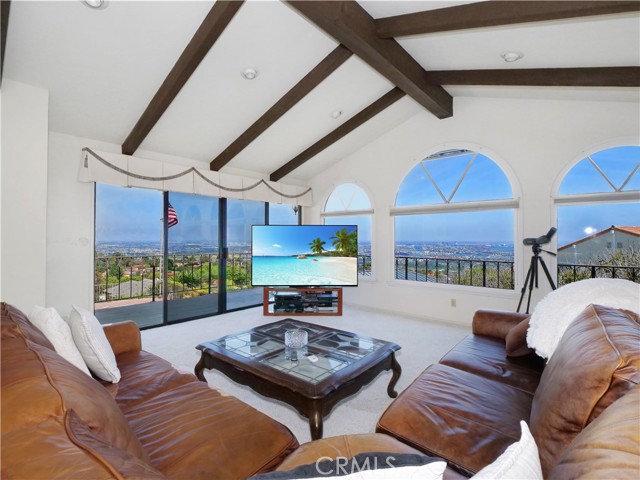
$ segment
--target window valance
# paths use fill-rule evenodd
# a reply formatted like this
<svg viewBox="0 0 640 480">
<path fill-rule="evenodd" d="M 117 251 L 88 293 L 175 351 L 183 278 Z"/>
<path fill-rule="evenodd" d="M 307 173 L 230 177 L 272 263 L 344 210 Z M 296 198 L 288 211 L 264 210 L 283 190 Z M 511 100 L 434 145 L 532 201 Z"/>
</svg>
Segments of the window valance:
<svg viewBox="0 0 640 480">
<path fill-rule="evenodd" d="M 127 155 L 98 151 L 85 147 L 82 151 L 81 166 L 78 179 L 85 182 L 94 182 L 131 187 L 147 188 L 156 190 L 197 194 L 211 196 L 261 201 L 273 203 L 307 206 L 312 206 L 312 195 L 311 188 L 297 185 L 290 185 L 254 178 L 217 172 L 160 161 L 155 161 Z"/>
</svg>

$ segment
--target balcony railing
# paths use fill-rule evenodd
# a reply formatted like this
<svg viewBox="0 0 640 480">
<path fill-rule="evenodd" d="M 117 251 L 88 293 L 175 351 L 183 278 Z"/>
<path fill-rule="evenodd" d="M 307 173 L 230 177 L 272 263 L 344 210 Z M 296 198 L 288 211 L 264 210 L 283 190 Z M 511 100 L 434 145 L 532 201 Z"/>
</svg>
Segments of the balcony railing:
<svg viewBox="0 0 640 480">
<path fill-rule="evenodd" d="M 101 303 L 121 300 L 139 299 L 154 301 L 163 299 L 163 257 L 159 255 L 142 255 L 138 256 L 106 256 L 96 257 L 95 270 L 94 303 Z M 514 263 L 509 261 L 478 260 L 395 256 L 395 278 L 414 281 L 476 286 L 505 289 L 514 289 Z M 217 254 L 206 253 L 187 255 L 170 255 L 168 259 L 168 298 L 175 299 L 218 293 L 218 274 L 219 260 Z M 621 278 L 640 283 L 640 266 L 558 264 L 558 286 L 589 278 Z M 230 253 L 227 262 L 227 290 L 234 290 L 251 288 L 251 253 Z M 371 255 L 358 255 L 358 271 L 360 275 L 371 276 Z"/>
<path fill-rule="evenodd" d="M 591 265 L 569 264 L 558 264 L 558 286 L 560 286 L 577 281 L 590 278 L 617 278 L 629 280 L 633 282 L 640 283 L 640 266 Z"/>
<path fill-rule="evenodd" d="M 395 278 L 406 280 L 496 288 L 505 289 L 514 289 L 514 263 L 510 261 L 503 261 L 481 260 L 395 256 Z"/>
<path fill-rule="evenodd" d="M 110 302 L 118 300 L 141 299 L 154 301 L 163 299 L 163 257 L 159 255 L 143 255 L 139 256 L 106 256 L 96 257 L 95 266 L 94 303 Z M 218 293 L 218 275 L 219 259 L 217 254 L 206 253 L 202 254 L 175 254 L 168 257 L 167 284 L 167 295 L 169 299 L 186 298 L 214 293 Z M 227 262 L 226 274 L 227 278 L 227 290 L 233 290 L 251 288 L 251 253 L 230 253 Z"/>
<path fill-rule="evenodd" d="M 367 255 L 362 255 L 358 254 L 358 275 L 369 276 L 371 275 L 371 256 Z"/>
</svg>

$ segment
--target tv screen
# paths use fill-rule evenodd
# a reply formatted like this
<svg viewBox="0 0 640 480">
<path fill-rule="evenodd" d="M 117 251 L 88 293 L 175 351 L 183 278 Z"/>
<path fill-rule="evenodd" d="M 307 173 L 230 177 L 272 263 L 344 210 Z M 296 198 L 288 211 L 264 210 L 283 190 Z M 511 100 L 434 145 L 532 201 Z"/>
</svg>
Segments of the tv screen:
<svg viewBox="0 0 640 480">
<path fill-rule="evenodd" d="M 253 225 L 252 230 L 252 286 L 288 286 L 292 287 L 319 286 L 358 286 L 358 265 L 357 250 L 358 246 L 356 225 Z"/>
</svg>

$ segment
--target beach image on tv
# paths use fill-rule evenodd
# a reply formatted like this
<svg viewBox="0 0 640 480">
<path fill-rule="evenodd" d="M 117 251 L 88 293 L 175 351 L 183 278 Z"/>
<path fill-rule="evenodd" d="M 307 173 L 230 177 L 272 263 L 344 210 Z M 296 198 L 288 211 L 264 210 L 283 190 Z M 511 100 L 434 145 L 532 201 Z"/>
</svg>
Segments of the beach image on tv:
<svg viewBox="0 0 640 480">
<path fill-rule="evenodd" d="M 357 267 L 357 225 L 274 225 L 260 226 L 254 225 L 252 229 L 252 285 L 257 286 L 352 286 L 357 285 L 358 274 Z"/>
</svg>

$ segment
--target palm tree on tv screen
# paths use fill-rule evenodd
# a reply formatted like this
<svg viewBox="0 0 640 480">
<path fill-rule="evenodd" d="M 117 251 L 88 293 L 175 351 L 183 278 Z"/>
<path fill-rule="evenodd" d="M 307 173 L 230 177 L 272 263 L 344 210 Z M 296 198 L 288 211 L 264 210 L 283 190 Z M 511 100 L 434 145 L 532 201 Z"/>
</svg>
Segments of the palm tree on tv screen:
<svg viewBox="0 0 640 480">
<path fill-rule="evenodd" d="M 332 244 L 338 252 L 346 256 L 357 256 L 357 234 L 355 230 L 351 233 L 347 232 L 346 228 L 342 228 L 335 233 L 330 239 L 333 240 Z"/>
<path fill-rule="evenodd" d="M 324 250 L 324 246 L 326 242 L 320 239 L 321 238 L 316 238 L 309 244 L 310 246 L 311 251 L 316 254 L 321 254 Z"/>
</svg>

